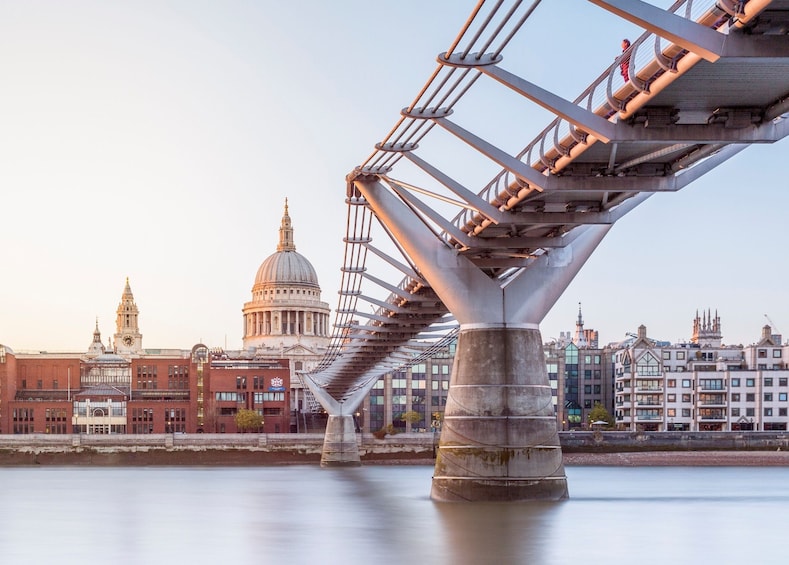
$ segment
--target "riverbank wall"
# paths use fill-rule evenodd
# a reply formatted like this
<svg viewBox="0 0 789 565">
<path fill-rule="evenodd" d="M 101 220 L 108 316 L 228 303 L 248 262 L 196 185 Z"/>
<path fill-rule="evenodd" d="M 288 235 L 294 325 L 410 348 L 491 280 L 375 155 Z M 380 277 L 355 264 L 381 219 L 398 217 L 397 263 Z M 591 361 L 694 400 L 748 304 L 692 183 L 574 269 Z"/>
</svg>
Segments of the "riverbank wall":
<svg viewBox="0 0 789 565">
<path fill-rule="evenodd" d="M 139 435 L 31 435 L 0 435 L 0 465 L 233 465 L 316 464 L 320 462 L 324 436 L 320 434 L 161 434 Z M 789 432 L 624 432 L 590 431 L 586 432 L 559 432 L 564 454 L 611 454 L 673 452 L 744 452 L 789 451 Z M 429 463 L 434 459 L 439 434 L 426 433 L 395 434 L 379 440 L 371 434 L 357 434 L 361 463 Z"/>
</svg>

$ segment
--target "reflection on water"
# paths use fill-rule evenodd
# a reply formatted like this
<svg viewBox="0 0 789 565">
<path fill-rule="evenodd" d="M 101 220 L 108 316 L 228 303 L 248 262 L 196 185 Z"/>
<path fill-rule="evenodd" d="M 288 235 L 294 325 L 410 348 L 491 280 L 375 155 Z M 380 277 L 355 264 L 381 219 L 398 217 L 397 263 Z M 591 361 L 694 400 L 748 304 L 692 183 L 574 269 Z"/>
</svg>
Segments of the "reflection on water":
<svg viewBox="0 0 789 565">
<path fill-rule="evenodd" d="M 498 563 L 560 564 L 577 562 L 698 563 L 786 563 L 782 545 L 789 498 L 789 468 L 567 467 L 571 498 L 561 503 L 436 504 L 428 499 L 432 469 L 428 466 L 380 466 L 328 470 L 313 466 L 247 468 L 178 468 L 174 467 L 98 468 L 66 467 L 0 468 L 0 559 L 3 565 L 48 563 L 160 563 L 221 564 L 338 563 L 457 564 Z"/>
</svg>

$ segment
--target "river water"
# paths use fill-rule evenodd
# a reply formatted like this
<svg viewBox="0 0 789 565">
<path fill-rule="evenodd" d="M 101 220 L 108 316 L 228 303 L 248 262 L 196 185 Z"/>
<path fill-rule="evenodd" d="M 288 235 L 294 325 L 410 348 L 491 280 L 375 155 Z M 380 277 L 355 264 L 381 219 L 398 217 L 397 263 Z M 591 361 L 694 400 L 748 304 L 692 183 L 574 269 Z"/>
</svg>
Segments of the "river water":
<svg viewBox="0 0 789 565">
<path fill-rule="evenodd" d="M 567 467 L 571 498 L 561 503 L 478 504 L 433 503 L 429 498 L 432 470 L 431 466 L 376 466 L 328 470 L 313 466 L 274 467 L 131 467 L 0 467 L 0 564 L 188 564 L 192 565 L 313 564 L 599 564 L 603 563 L 756 564 L 786 563 L 789 516 L 789 467 Z"/>
</svg>

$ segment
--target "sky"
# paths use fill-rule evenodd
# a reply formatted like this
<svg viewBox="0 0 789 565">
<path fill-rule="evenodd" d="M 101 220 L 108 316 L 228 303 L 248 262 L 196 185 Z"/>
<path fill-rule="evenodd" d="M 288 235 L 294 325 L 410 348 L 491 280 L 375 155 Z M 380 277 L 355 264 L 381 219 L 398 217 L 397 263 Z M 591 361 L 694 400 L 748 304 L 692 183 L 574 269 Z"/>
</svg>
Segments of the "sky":
<svg viewBox="0 0 789 565">
<path fill-rule="evenodd" d="M 464 0 L 335 1 L 79 0 L 34 0 L 23 2 L 0 1 L 0 341 L 15 350 L 85 351 L 97 320 L 104 342 L 115 332 L 115 312 L 128 276 L 139 310 L 145 348 L 189 348 L 197 342 L 234 349 L 242 346 L 242 305 L 249 300 L 257 268 L 276 248 L 284 201 L 288 198 L 297 250 L 314 264 L 322 289 L 322 299 L 336 309 L 345 231 L 345 175 L 366 159 L 435 70 L 435 57 L 449 47 L 475 4 Z M 726 344 L 756 342 L 768 315 L 777 330 L 789 331 L 785 214 L 789 201 L 784 173 L 787 145 L 780 143 L 749 148 L 677 194 L 656 194 L 616 224 L 540 326 L 545 341 L 573 329 L 580 302 L 587 328 L 598 330 L 602 344 L 621 340 L 644 323 L 651 338 L 674 341 L 689 340 L 695 311 L 718 310 Z M 504 54 L 503 66 L 566 98 L 573 99 L 614 60 L 622 37 L 638 37 L 639 29 L 582 0 L 544 1 Z M 486 88 L 476 119 L 522 147 L 550 122 L 547 117 L 525 119 L 522 126 L 512 127 L 511 97 Z"/>
</svg>

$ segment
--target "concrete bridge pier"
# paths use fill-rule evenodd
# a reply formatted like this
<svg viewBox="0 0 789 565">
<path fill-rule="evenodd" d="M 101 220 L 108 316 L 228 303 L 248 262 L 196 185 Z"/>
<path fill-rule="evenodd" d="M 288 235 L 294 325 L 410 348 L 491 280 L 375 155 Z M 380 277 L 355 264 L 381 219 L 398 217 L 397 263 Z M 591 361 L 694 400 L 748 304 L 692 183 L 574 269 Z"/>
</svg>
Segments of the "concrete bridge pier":
<svg viewBox="0 0 789 565">
<path fill-rule="evenodd" d="M 362 387 L 344 400 L 339 401 L 329 395 L 327 391 L 309 375 L 304 375 L 303 381 L 329 415 L 325 432 L 321 460 L 321 467 L 352 467 L 361 465 L 359 448 L 356 431 L 356 426 L 353 415 L 375 382 L 371 381 L 366 387 Z"/>
<path fill-rule="evenodd" d="M 546 372 L 541 335 L 537 328 L 499 328 L 471 328 L 460 332 L 437 456 L 431 494 L 434 500 L 453 501 L 559 500 L 567 497 L 568 493 L 550 388 Z"/>
<path fill-rule="evenodd" d="M 354 420 L 351 414 L 330 414 L 325 433 L 321 462 L 321 467 L 344 467 L 361 465 Z"/>
</svg>

